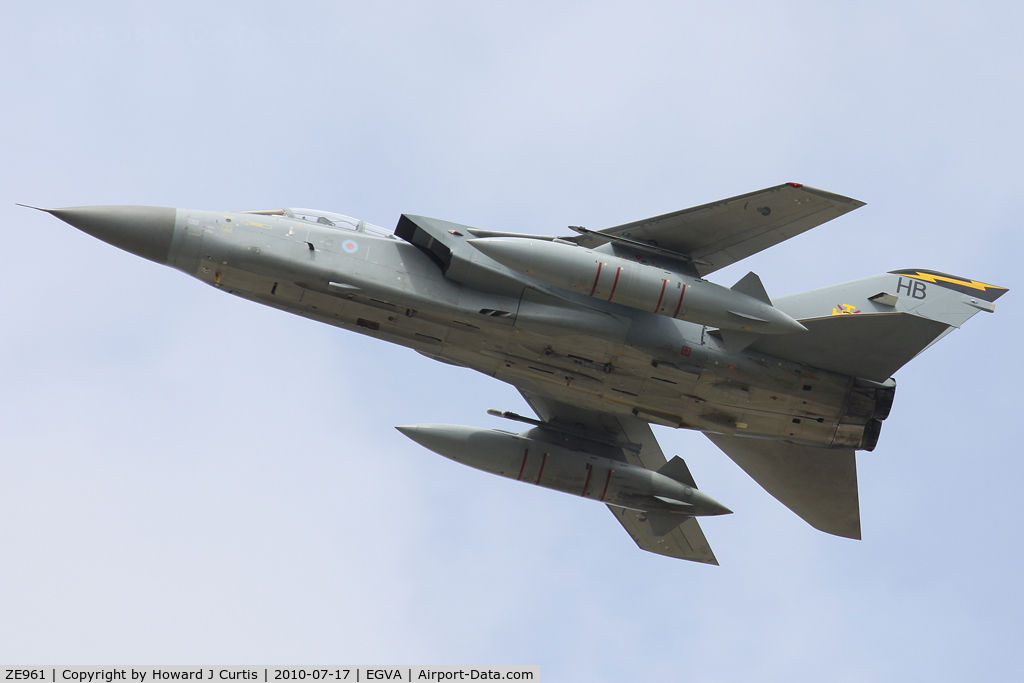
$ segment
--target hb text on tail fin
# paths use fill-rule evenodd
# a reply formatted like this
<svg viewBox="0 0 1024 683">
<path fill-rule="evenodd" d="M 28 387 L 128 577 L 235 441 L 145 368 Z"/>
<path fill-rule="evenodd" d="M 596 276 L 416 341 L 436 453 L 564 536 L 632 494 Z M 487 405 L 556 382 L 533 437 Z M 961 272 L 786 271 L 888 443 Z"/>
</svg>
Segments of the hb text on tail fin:
<svg viewBox="0 0 1024 683">
<path fill-rule="evenodd" d="M 808 333 L 775 337 L 766 335 L 750 346 L 752 350 L 837 372 L 882 382 L 917 355 L 980 311 L 994 312 L 994 302 L 1008 289 L 974 280 L 923 269 L 905 269 L 776 299 L 775 306 L 808 327 Z"/>
</svg>

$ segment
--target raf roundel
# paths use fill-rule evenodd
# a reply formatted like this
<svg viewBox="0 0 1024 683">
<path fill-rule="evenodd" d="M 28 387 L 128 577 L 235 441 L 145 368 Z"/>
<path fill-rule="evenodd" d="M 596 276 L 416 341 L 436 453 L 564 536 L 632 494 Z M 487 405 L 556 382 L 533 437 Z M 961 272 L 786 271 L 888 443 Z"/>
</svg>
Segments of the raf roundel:
<svg viewBox="0 0 1024 683">
<path fill-rule="evenodd" d="M 358 243 L 353 240 L 345 240 L 342 244 L 343 250 L 348 253 L 355 253 L 359 248 Z"/>
</svg>

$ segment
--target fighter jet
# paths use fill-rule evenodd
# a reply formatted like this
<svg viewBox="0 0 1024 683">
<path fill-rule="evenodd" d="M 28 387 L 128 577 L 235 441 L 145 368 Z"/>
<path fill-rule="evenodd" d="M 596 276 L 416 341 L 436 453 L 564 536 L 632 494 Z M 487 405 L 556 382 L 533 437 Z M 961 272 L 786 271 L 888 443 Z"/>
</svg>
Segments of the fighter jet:
<svg viewBox="0 0 1024 683">
<path fill-rule="evenodd" d="M 1005 288 L 931 270 L 900 269 L 833 286 L 773 299 L 752 271 L 729 288 L 705 279 L 716 271 L 862 206 L 863 202 L 798 184 L 789 183 L 725 200 L 601 230 L 574 227 L 557 236 L 483 230 L 429 217 L 401 214 L 394 232 L 332 212 L 295 208 L 222 212 L 142 206 L 89 206 L 42 210 L 97 238 L 136 255 L 176 269 L 235 296 L 413 349 L 432 359 L 481 372 L 517 387 L 537 418 L 495 409 L 487 412 L 529 425 L 522 433 L 455 425 L 415 424 L 396 429 L 436 453 L 484 471 L 606 505 L 641 549 L 674 558 L 718 564 L 697 519 L 731 511 L 699 488 L 682 458 L 666 459 L 650 424 L 700 431 L 775 498 L 816 529 L 847 538 L 861 538 L 855 451 L 874 449 L 895 397 L 894 372 L 979 311 L 991 312 Z"/>
</svg>

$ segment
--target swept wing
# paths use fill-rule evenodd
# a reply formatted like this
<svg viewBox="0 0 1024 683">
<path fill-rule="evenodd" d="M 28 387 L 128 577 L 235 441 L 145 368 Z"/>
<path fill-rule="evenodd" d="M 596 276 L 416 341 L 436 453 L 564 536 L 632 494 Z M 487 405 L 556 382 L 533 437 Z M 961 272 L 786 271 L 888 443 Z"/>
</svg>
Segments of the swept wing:
<svg viewBox="0 0 1024 683">
<path fill-rule="evenodd" d="M 603 413 L 559 402 L 537 394 L 521 390 L 523 396 L 543 421 L 565 426 L 577 431 L 582 429 L 593 433 L 603 441 L 616 440 L 625 445 L 616 449 L 620 460 L 652 470 L 660 470 L 667 461 L 649 424 L 644 420 L 629 416 Z M 691 517 L 663 537 L 653 535 L 645 513 L 609 505 L 610 510 L 640 548 L 653 553 L 696 562 L 719 565 L 697 520 Z"/>
<path fill-rule="evenodd" d="M 795 183 L 788 183 L 762 190 L 699 206 L 569 238 L 583 246 L 596 247 L 616 237 L 654 244 L 662 249 L 681 254 L 692 260 L 701 277 L 800 234 L 862 206 L 865 202 Z"/>
</svg>

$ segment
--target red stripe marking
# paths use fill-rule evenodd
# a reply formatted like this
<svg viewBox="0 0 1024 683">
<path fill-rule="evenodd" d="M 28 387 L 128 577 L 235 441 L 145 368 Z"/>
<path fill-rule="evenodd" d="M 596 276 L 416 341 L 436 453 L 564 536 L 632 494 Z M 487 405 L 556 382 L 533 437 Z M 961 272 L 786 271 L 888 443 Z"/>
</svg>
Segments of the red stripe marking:
<svg viewBox="0 0 1024 683">
<path fill-rule="evenodd" d="M 603 490 L 599 500 L 603 502 L 609 485 L 610 479 L 611 473 L 612 475 L 613 470 L 609 470 L 606 478 L 606 482 Z"/>
<path fill-rule="evenodd" d="M 593 296 L 596 290 L 601 273 L 601 271 L 603 264 L 602 262 L 598 262 L 597 272 L 591 292 L 590 291 L 590 296 Z"/>
<path fill-rule="evenodd" d="M 614 295 L 622 268 L 623 267 L 618 267 L 611 291 L 607 301 L 610 301 Z"/>
<path fill-rule="evenodd" d="M 589 482 L 593 469 L 588 463 L 587 468 L 587 474 L 581 496 L 585 498 L 588 488 Z"/>
<path fill-rule="evenodd" d="M 524 451 L 524 456 L 520 471 L 517 477 L 517 480 L 521 480 L 524 470 L 529 450 L 528 448 Z"/>
<path fill-rule="evenodd" d="M 679 313 L 685 292 L 686 286 L 684 283 L 682 287 L 678 303 L 673 318 L 677 317 Z"/>
<path fill-rule="evenodd" d="M 664 278 L 661 293 L 659 297 L 658 302 L 654 310 L 657 313 L 660 309 L 661 305 L 664 295 L 668 280 Z"/>
<path fill-rule="evenodd" d="M 538 475 L 534 483 L 539 485 L 540 480 L 543 473 L 544 467 L 546 463 L 546 459 L 548 455 L 547 453 L 543 453 L 542 463 Z"/>
</svg>

